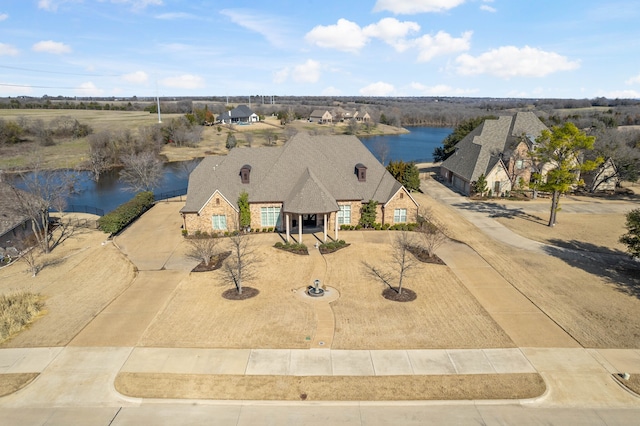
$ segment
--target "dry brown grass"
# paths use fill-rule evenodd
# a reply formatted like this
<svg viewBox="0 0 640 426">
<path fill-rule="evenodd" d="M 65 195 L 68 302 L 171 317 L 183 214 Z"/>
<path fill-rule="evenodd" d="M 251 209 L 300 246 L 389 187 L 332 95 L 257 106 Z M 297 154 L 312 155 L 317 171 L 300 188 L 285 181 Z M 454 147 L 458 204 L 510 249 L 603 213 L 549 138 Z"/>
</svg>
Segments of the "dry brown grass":
<svg viewBox="0 0 640 426">
<path fill-rule="evenodd" d="M 336 322 L 333 349 L 479 348 L 514 347 L 512 342 L 446 266 L 420 264 L 414 277 L 408 280 L 406 286 L 418 294 L 416 301 L 400 304 L 386 300 L 382 295 L 383 287 L 369 278 L 360 263 L 366 259 L 370 262 L 386 261 L 390 253 L 389 245 L 391 232 L 342 232 L 339 237 L 353 244 L 349 247 L 326 256 L 329 269 L 324 285 L 337 288 L 341 298 L 332 304 Z M 293 291 L 313 283 L 313 257 L 291 254 L 271 247 L 279 238 L 272 234 L 251 236 L 259 245 L 259 252 L 263 260 L 256 280 L 245 284 L 260 290 L 258 297 L 243 301 L 229 301 L 220 296 L 227 287 L 220 271 L 192 274 L 180 284 L 171 300 L 148 329 L 139 343 L 143 346 L 170 347 L 276 348 L 308 348 L 316 330 L 316 318 L 312 306 L 301 301 Z M 363 235 L 369 235 L 380 242 L 355 241 Z"/>
<path fill-rule="evenodd" d="M 308 377 L 290 376 L 231 376 L 143 373 L 120 373 L 116 378 L 115 387 L 122 394 L 133 397 L 150 398 L 174 398 L 228 400 L 333 401 L 385 401 L 517 399 L 533 398 L 542 395 L 546 388 L 543 380 L 539 374 L 450 375 L 434 376 L 313 376 Z"/>
<path fill-rule="evenodd" d="M 0 295 L 0 343 L 1 343 L 18 333 L 29 324 L 33 322 L 41 313 L 44 305 L 41 295 L 26 291 L 18 291 L 18 292 Z"/>
<path fill-rule="evenodd" d="M 40 373 L 14 373 L 12 374 L 0 374 L 0 397 L 13 393 L 23 388 L 33 381 Z"/>
<path fill-rule="evenodd" d="M 435 216 L 449 225 L 450 236 L 468 244 L 513 285 L 585 347 L 604 348 L 640 348 L 640 276 L 634 271 L 621 272 L 598 263 L 564 260 L 555 253 L 550 255 L 518 250 L 497 242 L 464 219 L 453 208 L 436 202 L 426 194 L 415 194 L 422 205 L 430 205 Z"/>
<path fill-rule="evenodd" d="M 29 291 L 42 294 L 45 299 L 47 314 L 34 323 L 30 327 L 3 344 L 2 347 L 27 347 L 64 346 L 91 320 L 132 282 L 135 276 L 133 265 L 110 243 L 101 245 L 107 239 L 104 233 L 94 230 L 77 230 L 77 233 L 40 260 L 46 265 L 36 277 L 27 272 L 23 263 L 18 262 L 0 270 L 0 293 L 4 294 L 16 291 Z"/>
<path fill-rule="evenodd" d="M 591 214 L 563 213 L 559 215 L 559 220 L 554 227 L 547 227 L 548 218 L 534 213 L 526 217 L 516 216 L 512 218 L 496 218 L 497 221 L 520 235 L 533 240 L 550 244 L 571 247 L 584 243 L 606 252 L 613 250 L 623 253 L 626 247 L 618 241 L 620 236 L 626 232 L 624 214 Z"/>
</svg>

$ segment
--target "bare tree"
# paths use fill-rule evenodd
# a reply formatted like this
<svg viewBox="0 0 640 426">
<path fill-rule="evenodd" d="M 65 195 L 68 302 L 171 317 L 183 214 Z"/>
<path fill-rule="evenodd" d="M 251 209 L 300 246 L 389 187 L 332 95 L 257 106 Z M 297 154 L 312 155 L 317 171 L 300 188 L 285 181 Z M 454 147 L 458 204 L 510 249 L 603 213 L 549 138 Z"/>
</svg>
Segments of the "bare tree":
<svg viewBox="0 0 640 426">
<path fill-rule="evenodd" d="M 245 132 L 244 135 L 245 140 L 248 147 L 251 147 L 253 143 L 254 139 L 254 137 L 253 133 L 249 132 Z"/>
<path fill-rule="evenodd" d="M 385 269 L 364 262 L 363 264 L 369 274 L 401 295 L 405 278 L 409 277 L 411 272 L 417 265 L 417 261 L 410 252 L 410 248 L 415 245 L 409 232 L 401 231 L 395 236 L 392 246 L 392 259 L 389 263 L 389 268 Z M 393 288 L 392 281 L 397 278 L 397 286 Z"/>
<path fill-rule="evenodd" d="M 250 236 L 242 232 L 235 232 L 229 238 L 231 245 L 231 255 L 226 259 L 224 267 L 227 280 L 234 284 L 239 294 L 242 294 L 243 282 L 251 280 L 255 278 L 255 269 L 260 260 L 253 247 L 250 242 Z"/>
<path fill-rule="evenodd" d="M 120 179 L 127 185 L 127 189 L 133 192 L 144 191 L 150 190 L 158 184 L 162 177 L 163 172 L 162 167 L 162 163 L 152 152 L 144 152 L 137 154 L 131 154 L 123 156 L 121 160 L 124 167 L 120 174 Z"/>
<path fill-rule="evenodd" d="M 188 257 L 195 260 L 202 261 L 208 267 L 212 258 L 218 253 L 218 249 L 220 238 L 213 236 L 214 237 L 206 236 L 195 236 L 186 240 L 189 246 L 189 250 L 187 253 Z"/>
<path fill-rule="evenodd" d="M 36 246 L 28 246 L 28 242 L 24 241 L 22 244 L 24 248 L 20 256 L 20 260 L 24 262 L 27 266 L 27 272 L 32 274 L 32 277 L 35 277 L 42 268 L 42 265 L 38 261 L 36 253 Z"/>
<path fill-rule="evenodd" d="M 41 170 L 37 162 L 32 172 L 21 176 L 23 185 L 25 189 L 21 190 L 12 185 L 12 189 L 15 197 L 15 202 L 13 209 L 17 215 L 27 217 L 31 222 L 34 235 L 39 245 L 44 253 L 49 253 L 52 248 L 50 211 L 62 212 L 66 206 L 66 199 L 74 183 L 74 178 L 72 174 Z"/>
<path fill-rule="evenodd" d="M 448 240 L 447 234 L 447 229 L 445 225 L 434 218 L 431 209 L 427 208 L 421 208 L 419 214 L 420 227 L 417 230 L 417 234 L 421 240 L 422 246 L 428 253 L 429 257 L 433 257 L 437 249 Z"/>
<path fill-rule="evenodd" d="M 389 155 L 390 149 L 388 143 L 387 143 L 380 139 L 378 139 L 374 144 L 372 148 L 374 154 L 380 161 L 383 166 L 386 166 L 386 160 Z"/>
<path fill-rule="evenodd" d="M 92 173 L 93 180 L 97 182 L 99 179 L 101 174 L 113 166 L 113 159 L 110 147 L 110 142 L 111 134 L 107 131 L 101 131 L 101 132 L 93 134 L 88 137 L 89 149 L 90 149 L 89 158 L 89 167 Z"/>
</svg>

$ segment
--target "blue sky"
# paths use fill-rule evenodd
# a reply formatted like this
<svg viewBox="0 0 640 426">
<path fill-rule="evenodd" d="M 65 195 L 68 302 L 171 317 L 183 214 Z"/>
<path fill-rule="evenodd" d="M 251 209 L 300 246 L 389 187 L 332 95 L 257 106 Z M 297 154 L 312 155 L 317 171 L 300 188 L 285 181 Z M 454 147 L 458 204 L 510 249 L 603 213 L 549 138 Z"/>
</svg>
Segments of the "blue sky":
<svg viewBox="0 0 640 426">
<path fill-rule="evenodd" d="M 272 0 L 268 1 L 218 0 L 1 0 L 0 5 L 0 96 L 57 96 L 155 96 L 178 96 L 273 95 L 526 97 L 531 98 L 640 98 L 640 5 L 639 1 L 547 0 L 530 1 L 518 0 Z"/>
</svg>

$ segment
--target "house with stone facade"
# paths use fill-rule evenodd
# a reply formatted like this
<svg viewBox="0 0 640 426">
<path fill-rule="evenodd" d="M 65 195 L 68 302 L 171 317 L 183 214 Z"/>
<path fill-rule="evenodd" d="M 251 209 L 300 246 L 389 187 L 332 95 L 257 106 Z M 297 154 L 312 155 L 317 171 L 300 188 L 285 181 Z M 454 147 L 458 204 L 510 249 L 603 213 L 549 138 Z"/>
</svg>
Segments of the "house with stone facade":
<svg viewBox="0 0 640 426">
<path fill-rule="evenodd" d="M 340 225 L 358 225 L 363 205 L 372 200 L 377 202 L 376 223 L 391 224 L 417 222 L 418 204 L 410 194 L 386 169 L 355 136 L 311 135 L 299 132 L 282 147 L 234 148 L 225 156 L 206 156 L 189 177 L 187 200 L 181 211 L 184 229 L 189 233 L 230 231 L 239 229 L 239 213 L 238 200 L 243 191 L 248 194 L 252 229 L 273 229 L 286 234 L 287 242 L 296 232 L 300 243 L 304 232 L 323 232 L 325 242 L 330 232 L 338 240 Z"/>
<path fill-rule="evenodd" d="M 471 132 L 456 145 L 454 153 L 443 162 L 440 167 L 440 176 L 450 185 L 461 192 L 467 195 L 471 194 L 474 184 L 482 174 L 486 178 L 488 188 L 494 196 L 499 196 L 519 186 L 523 181 L 525 187 L 529 184 L 534 165 L 528 153 L 534 148 L 535 139 L 544 131 L 548 129 L 533 112 L 519 112 L 511 116 L 501 116 L 496 119 L 488 119 Z"/>
</svg>

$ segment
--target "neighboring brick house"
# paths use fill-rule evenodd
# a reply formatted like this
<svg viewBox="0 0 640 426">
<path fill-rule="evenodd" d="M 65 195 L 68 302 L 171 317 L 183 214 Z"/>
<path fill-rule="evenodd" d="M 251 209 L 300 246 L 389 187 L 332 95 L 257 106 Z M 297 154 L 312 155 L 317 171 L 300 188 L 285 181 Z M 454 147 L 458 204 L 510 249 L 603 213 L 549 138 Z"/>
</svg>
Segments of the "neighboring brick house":
<svg viewBox="0 0 640 426">
<path fill-rule="evenodd" d="M 537 117 L 533 112 L 519 112 L 511 116 L 502 116 L 495 119 L 488 119 L 471 132 L 456 145 L 455 152 L 440 165 L 440 175 L 452 186 L 463 193 L 468 195 L 472 192 L 472 188 L 480 175 L 484 175 L 487 181 L 488 188 L 494 195 L 499 196 L 517 187 L 520 181 L 524 181 L 526 186 L 529 183 L 533 165 L 528 154 L 533 147 L 536 138 L 547 128 Z"/>
<path fill-rule="evenodd" d="M 292 233 L 298 233 L 301 242 L 303 230 L 323 231 L 325 240 L 332 229 L 337 240 L 340 225 L 358 225 L 362 206 L 370 200 L 378 201 L 377 223 L 389 224 L 417 222 L 418 205 L 411 195 L 384 167 L 355 136 L 313 136 L 300 132 L 281 147 L 237 148 L 231 150 L 227 156 L 206 156 L 190 176 L 186 203 L 181 212 L 184 222 L 184 229 L 190 233 L 234 230 L 238 229 L 239 217 L 238 198 L 243 191 L 247 191 L 250 207 L 252 229 L 274 228 L 285 233 L 288 241 Z"/>
<path fill-rule="evenodd" d="M 311 122 L 316 122 L 321 124 L 332 123 L 333 121 L 333 117 L 331 113 L 327 110 L 323 110 L 319 109 L 318 110 L 314 110 L 310 115 L 309 120 Z"/>
</svg>

